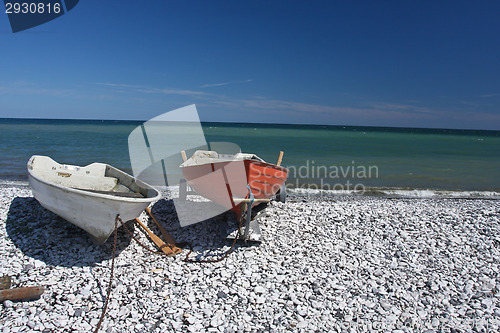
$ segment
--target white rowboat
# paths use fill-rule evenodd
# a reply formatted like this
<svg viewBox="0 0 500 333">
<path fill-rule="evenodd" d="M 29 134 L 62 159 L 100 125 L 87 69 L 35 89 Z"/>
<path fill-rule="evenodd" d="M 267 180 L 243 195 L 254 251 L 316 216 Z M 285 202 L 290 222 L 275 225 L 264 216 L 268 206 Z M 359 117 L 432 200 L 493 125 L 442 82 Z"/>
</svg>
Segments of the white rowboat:
<svg viewBox="0 0 500 333">
<path fill-rule="evenodd" d="M 46 156 L 33 155 L 29 160 L 27 165 L 29 176 L 29 182 L 35 198 L 39 201 L 42 206 L 89 233 L 94 242 L 98 244 L 104 243 L 114 230 L 115 224 L 115 219 L 118 214 L 123 221 L 133 220 L 138 217 L 149 204 L 162 198 L 160 193 L 151 186 L 112 166 L 101 163 L 93 163 L 84 167 L 60 164 Z"/>
</svg>

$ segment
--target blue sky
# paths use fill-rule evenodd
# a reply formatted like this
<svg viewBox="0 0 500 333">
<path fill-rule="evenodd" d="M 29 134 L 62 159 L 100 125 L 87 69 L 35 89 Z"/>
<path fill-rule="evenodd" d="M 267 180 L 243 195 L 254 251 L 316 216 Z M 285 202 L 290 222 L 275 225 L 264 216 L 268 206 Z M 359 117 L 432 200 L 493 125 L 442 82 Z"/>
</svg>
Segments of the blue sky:
<svg viewBox="0 0 500 333">
<path fill-rule="evenodd" d="M 195 103 L 203 121 L 254 122 L 488 129 L 500 130 L 500 1 L 256 1 L 122 1 L 82 0 L 72 11 L 50 22 L 22 32 L 12 33 L 5 11 L 0 12 L 0 117 L 94 119 L 123 119 L 146 120 L 173 109 Z"/>
</svg>

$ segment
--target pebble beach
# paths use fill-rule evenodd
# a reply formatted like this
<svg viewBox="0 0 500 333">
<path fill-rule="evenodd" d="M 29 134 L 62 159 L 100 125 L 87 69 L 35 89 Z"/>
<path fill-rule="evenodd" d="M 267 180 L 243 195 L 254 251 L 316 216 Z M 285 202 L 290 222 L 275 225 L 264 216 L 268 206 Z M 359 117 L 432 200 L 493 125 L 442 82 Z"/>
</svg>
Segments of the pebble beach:
<svg viewBox="0 0 500 333">
<path fill-rule="evenodd" d="M 102 332 L 398 332 L 491 332 L 500 330 L 500 200 L 445 198 L 436 199 L 365 196 L 306 195 L 297 192 L 289 195 L 286 203 L 272 202 L 259 222 L 265 240 L 261 243 L 237 243 L 232 253 L 220 263 L 184 263 L 186 250 L 175 257 L 158 256 L 144 249 L 121 227 L 118 232 L 114 276 L 107 313 L 101 327 Z M 94 330 L 100 317 L 109 280 L 113 246 L 112 237 L 102 246 L 96 246 L 84 232 L 41 207 L 33 197 L 28 185 L 20 182 L 0 183 L 0 275 L 11 275 L 13 287 L 43 286 L 45 291 L 38 300 L 17 302 L 5 301 L 0 305 L 0 332 L 88 332 Z M 231 247 L 226 237 L 232 226 L 225 218 L 216 218 L 183 228 L 179 227 L 172 204 L 166 199 L 152 205 L 152 212 L 178 242 L 188 242 L 195 248 L 190 257 L 194 259 L 216 258 Z M 138 239 L 152 248 L 153 244 L 141 230 L 129 223 L 130 228 Z M 159 235 L 153 223 L 144 215 L 140 218 Z"/>
</svg>

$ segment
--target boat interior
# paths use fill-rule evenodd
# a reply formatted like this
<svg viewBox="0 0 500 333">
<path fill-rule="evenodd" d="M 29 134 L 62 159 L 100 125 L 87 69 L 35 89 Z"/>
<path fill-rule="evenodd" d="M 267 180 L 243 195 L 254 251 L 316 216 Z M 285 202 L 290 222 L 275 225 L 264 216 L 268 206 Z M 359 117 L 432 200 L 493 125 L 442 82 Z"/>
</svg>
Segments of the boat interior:
<svg viewBox="0 0 500 333">
<path fill-rule="evenodd" d="M 232 154 L 220 154 L 215 151 L 196 150 L 193 156 L 180 165 L 184 167 L 200 165 L 212 163 L 225 162 L 230 162 L 248 160 L 256 160 L 262 162 L 266 162 L 255 154 L 242 153 Z"/>
<path fill-rule="evenodd" d="M 146 198 L 155 196 L 154 191 L 149 190 L 144 186 L 142 182 L 111 166 L 101 163 L 93 163 L 83 167 L 71 165 L 60 164 L 48 157 L 44 156 L 36 156 L 30 160 L 28 167 L 32 175 L 43 181 L 51 184 L 74 189 L 109 195 L 124 197 Z"/>
</svg>

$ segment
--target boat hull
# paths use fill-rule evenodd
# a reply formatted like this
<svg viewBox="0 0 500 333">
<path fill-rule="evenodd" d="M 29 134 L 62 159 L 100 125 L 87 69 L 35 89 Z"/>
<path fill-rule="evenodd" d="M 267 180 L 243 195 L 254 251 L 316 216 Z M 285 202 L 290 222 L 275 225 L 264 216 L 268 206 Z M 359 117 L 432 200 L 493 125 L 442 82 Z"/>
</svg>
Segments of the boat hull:
<svg viewBox="0 0 500 333">
<path fill-rule="evenodd" d="M 191 188 L 197 193 L 226 208 L 234 211 L 240 216 L 240 204 L 235 203 L 235 198 L 243 198 L 248 197 L 249 192 L 248 187 L 256 199 L 271 199 L 284 185 L 288 175 L 288 171 L 286 168 L 261 161 L 255 160 L 238 160 L 236 161 L 225 161 L 182 167 L 183 175 Z"/>
<path fill-rule="evenodd" d="M 248 184 L 256 199 L 268 199 L 274 196 L 277 192 L 281 190 L 285 183 L 288 175 L 288 169 L 283 167 L 259 161 L 245 160 L 245 168 L 248 174 L 247 178 Z"/>
<path fill-rule="evenodd" d="M 127 181 L 139 184 L 143 189 L 144 197 L 140 198 L 124 197 L 118 197 L 110 194 L 96 193 L 81 189 L 61 185 L 47 180 L 35 173 L 37 159 L 43 158 L 43 156 L 33 156 L 28 163 L 29 181 L 34 196 L 41 205 L 45 208 L 87 232 L 96 244 L 103 244 L 115 229 L 115 221 L 117 214 L 124 222 L 138 217 L 149 204 L 161 198 L 160 194 L 157 190 L 146 184 L 135 179 L 131 176 L 109 165 L 100 164 L 117 179 L 120 184 Z M 72 177 L 76 178 L 81 174 L 86 175 L 85 167 L 75 167 L 70 170 L 56 163 L 54 172 L 69 178 Z"/>
</svg>

